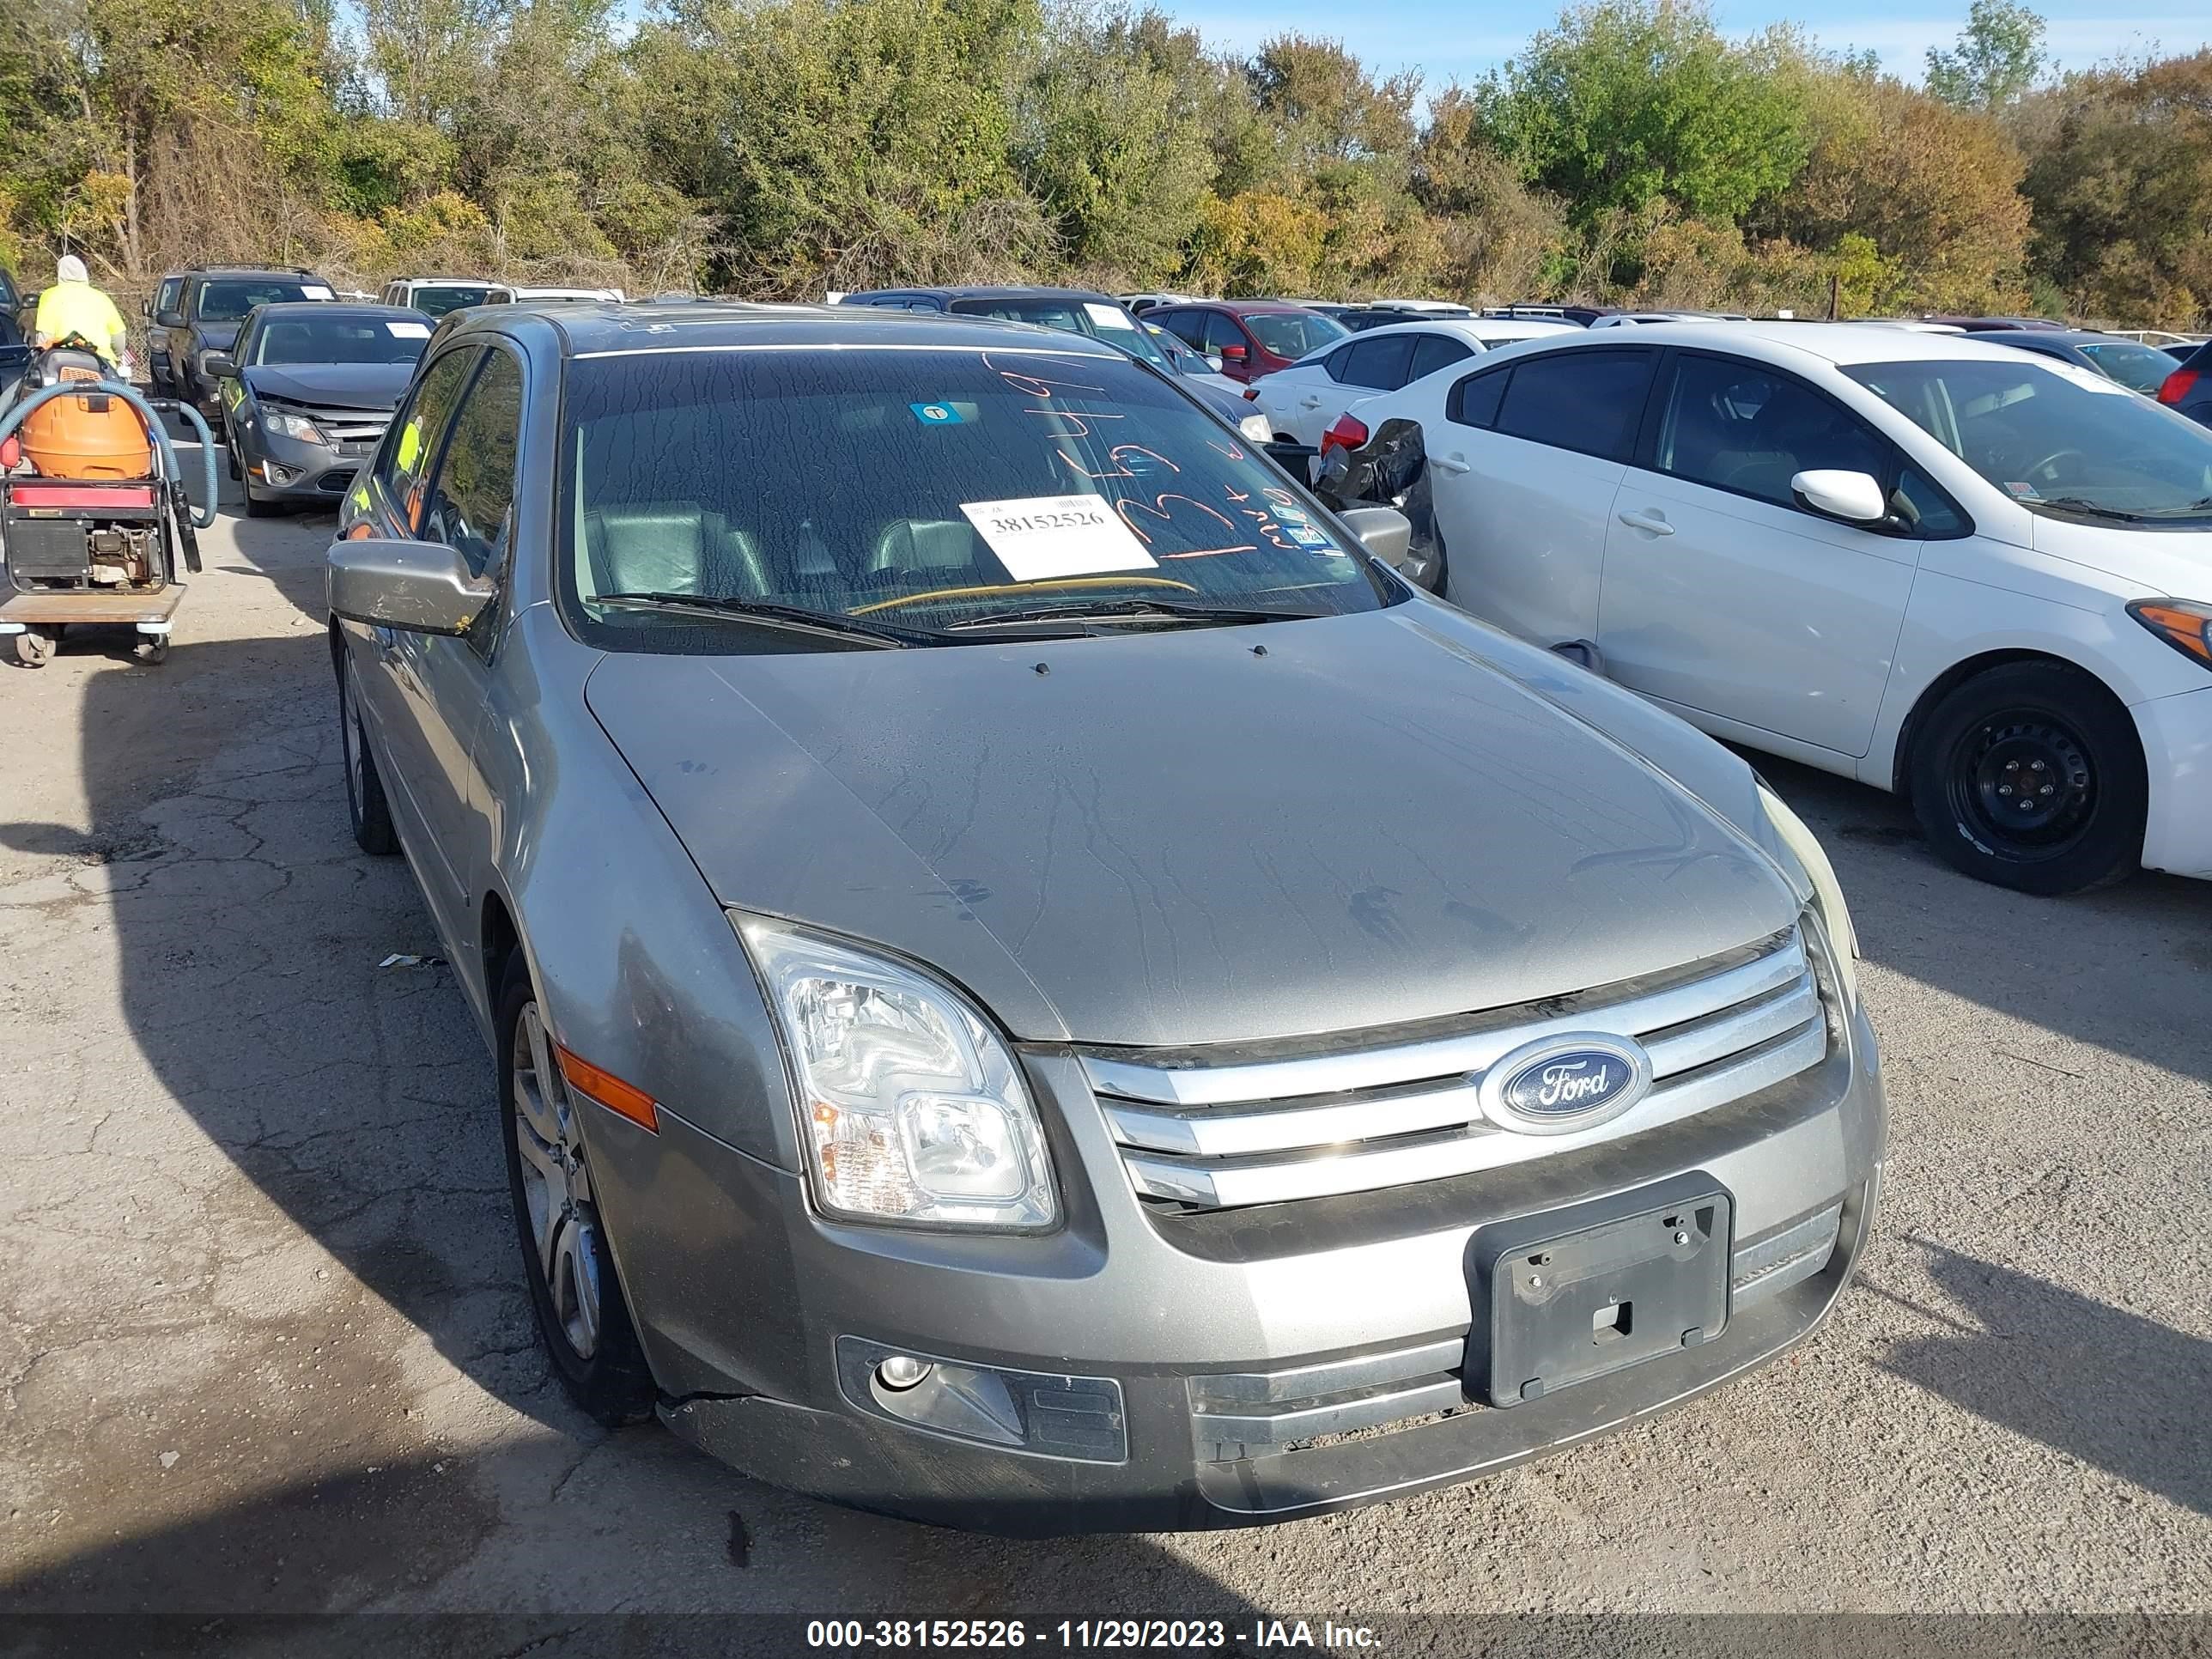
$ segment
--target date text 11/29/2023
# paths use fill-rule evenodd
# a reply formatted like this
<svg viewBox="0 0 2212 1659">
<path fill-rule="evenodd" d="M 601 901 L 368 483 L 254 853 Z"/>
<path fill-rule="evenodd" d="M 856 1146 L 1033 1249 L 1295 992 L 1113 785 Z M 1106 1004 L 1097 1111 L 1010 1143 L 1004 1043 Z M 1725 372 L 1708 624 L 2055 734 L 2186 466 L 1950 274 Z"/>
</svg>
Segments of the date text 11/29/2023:
<svg viewBox="0 0 2212 1659">
<path fill-rule="evenodd" d="M 1337 1624 L 1332 1620 L 1255 1620 L 1249 1629 L 1219 1620 L 1105 1619 L 1030 1622 L 1021 1620 L 975 1619 L 810 1620 L 806 1627 L 806 1644 L 817 1649 L 939 1650 L 1040 1649 L 1067 1651 L 1255 1649 L 1364 1650 L 1378 1647 L 1376 1633 L 1366 1626 Z"/>
</svg>

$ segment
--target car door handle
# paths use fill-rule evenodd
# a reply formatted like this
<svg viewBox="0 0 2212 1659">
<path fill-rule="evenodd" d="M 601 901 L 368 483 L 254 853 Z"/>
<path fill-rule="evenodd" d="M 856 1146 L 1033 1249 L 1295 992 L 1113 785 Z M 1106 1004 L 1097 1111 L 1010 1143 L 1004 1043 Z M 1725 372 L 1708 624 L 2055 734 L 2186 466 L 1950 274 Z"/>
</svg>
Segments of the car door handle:
<svg viewBox="0 0 2212 1659">
<path fill-rule="evenodd" d="M 1431 457 L 1433 464 L 1440 470 L 1454 475 L 1464 474 L 1471 471 L 1471 465 L 1457 454 Z"/>
<path fill-rule="evenodd" d="M 1619 521 L 1626 526 L 1658 536 L 1672 536 L 1675 529 L 1656 510 L 1632 510 L 1618 514 Z"/>
<path fill-rule="evenodd" d="M 1302 400 L 1301 407 L 1310 410 L 1318 408 L 1321 403 L 1320 398 L 1316 396 L 1310 396 Z"/>
</svg>

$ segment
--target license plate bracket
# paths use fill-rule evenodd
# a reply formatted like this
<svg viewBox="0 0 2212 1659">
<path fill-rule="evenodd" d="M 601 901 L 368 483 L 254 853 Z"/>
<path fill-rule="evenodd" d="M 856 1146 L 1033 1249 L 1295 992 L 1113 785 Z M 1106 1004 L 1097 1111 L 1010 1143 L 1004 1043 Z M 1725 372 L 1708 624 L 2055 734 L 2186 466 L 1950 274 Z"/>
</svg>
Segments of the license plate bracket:
<svg viewBox="0 0 2212 1659">
<path fill-rule="evenodd" d="M 1473 1310 L 1465 1376 L 1480 1384 L 1492 1407 L 1511 1407 L 1718 1337 L 1729 1321 L 1733 1201 L 1728 1188 L 1707 1175 L 1694 1173 L 1590 1203 L 1535 1213 L 1478 1229 L 1469 1243 L 1468 1261 Z"/>
</svg>

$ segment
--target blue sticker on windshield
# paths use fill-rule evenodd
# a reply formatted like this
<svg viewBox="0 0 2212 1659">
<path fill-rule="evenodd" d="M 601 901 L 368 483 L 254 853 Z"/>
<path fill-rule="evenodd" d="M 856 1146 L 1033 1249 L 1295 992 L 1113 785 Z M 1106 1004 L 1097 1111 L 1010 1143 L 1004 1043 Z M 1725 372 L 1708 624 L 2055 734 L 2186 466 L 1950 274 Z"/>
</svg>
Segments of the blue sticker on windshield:
<svg viewBox="0 0 2212 1659">
<path fill-rule="evenodd" d="M 1290 538 L 1300 546 L 1310 549 L 1325 549 L 1336 551 L 1334 541 L 1324 532 L 1304 524 L 1287 524 L 1284 526 Z"/>
<path fill-rule="evenodd" d="M 909 408 L 919 422 L 925 426 L 947 426 L 963 423 L 963 417 L 957 409 L 945 402 L 910 403 Z"/>
</svg>

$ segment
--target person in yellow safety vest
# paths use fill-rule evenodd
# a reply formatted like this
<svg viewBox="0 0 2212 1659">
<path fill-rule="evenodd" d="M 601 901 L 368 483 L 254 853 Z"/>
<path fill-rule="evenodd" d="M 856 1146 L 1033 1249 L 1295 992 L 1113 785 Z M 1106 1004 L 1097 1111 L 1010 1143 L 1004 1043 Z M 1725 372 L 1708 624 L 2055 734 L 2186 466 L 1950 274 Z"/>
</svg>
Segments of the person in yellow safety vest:
<svg viewBox="0 0 2212 1659">
<path fill-rule="evenodd" d="M 127 374 L 127 332 L 124 320 L 107 295 L 90 284 L 84 262 L 74 255 L 64 255 L 58 260 L 56 280 L 40 296 L 33 329 L 33 344 L 42 349 L 74 336 L 82 338 L 110 366 Z"/>
</svg>

